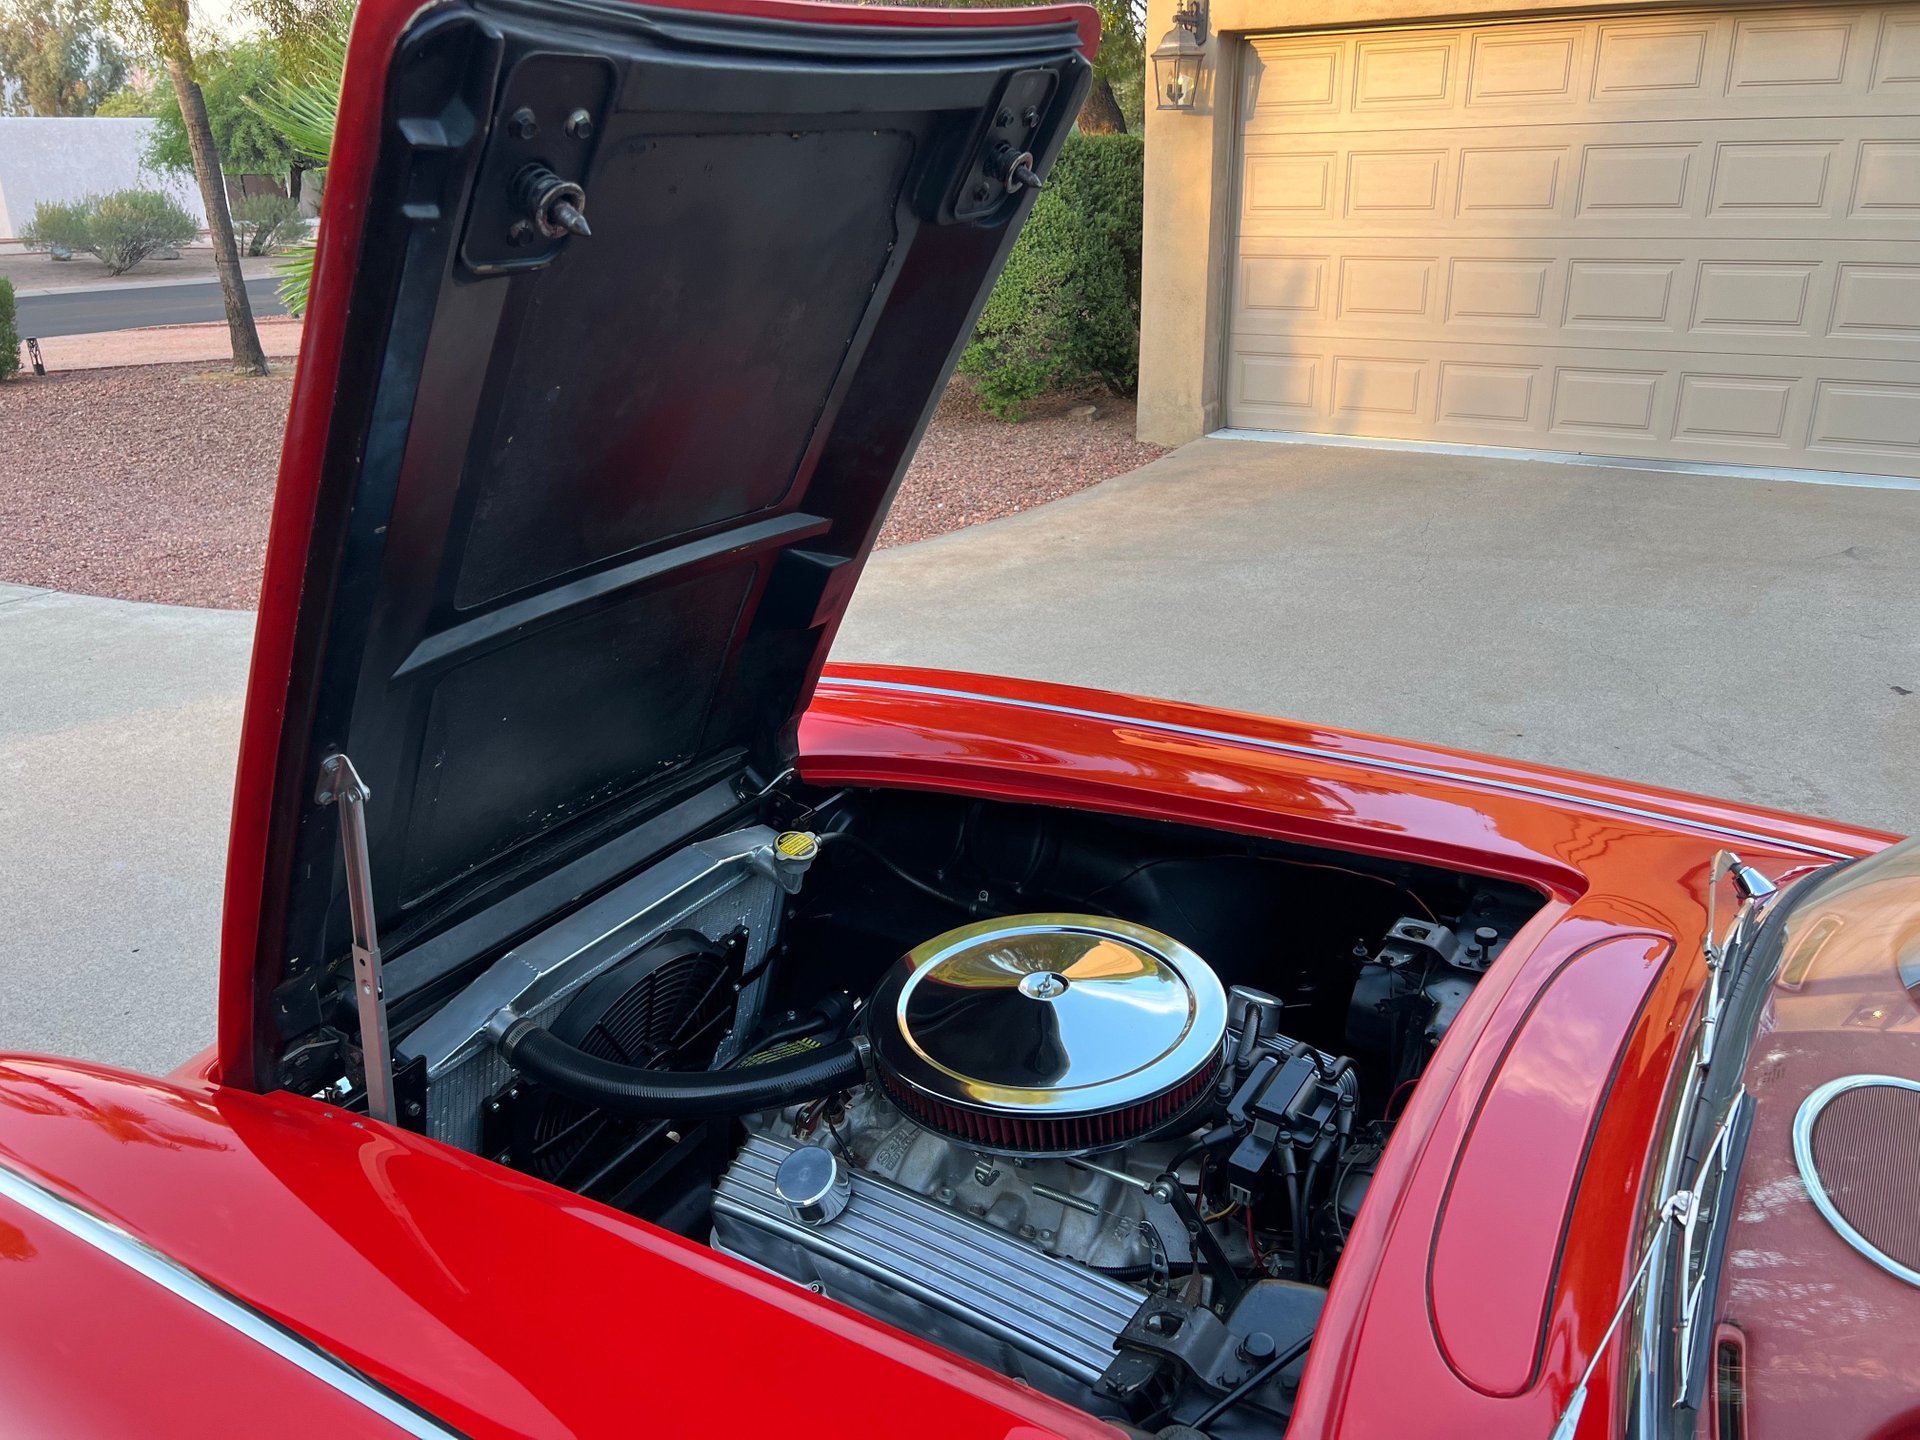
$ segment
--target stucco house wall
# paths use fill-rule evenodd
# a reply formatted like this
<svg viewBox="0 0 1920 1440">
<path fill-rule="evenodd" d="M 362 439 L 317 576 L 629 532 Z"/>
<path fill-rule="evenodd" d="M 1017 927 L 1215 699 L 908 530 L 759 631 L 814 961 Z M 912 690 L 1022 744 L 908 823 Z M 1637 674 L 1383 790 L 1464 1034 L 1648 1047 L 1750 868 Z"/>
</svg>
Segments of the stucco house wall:
<svg viewBox="0 0 1920 1440">
<path fill-rule="evenodd" d="M 15 240 L 41 202 L 74 200 L 89 194 L 133 188 L 162 190 L 174 196 L 204 229 L 205 208 L 191 177 L 170 172 L 154 172 L 142 168 L 141 158 L 154 122 L 151 118 L 0 117 L 0 240 Z"/>
</svg>

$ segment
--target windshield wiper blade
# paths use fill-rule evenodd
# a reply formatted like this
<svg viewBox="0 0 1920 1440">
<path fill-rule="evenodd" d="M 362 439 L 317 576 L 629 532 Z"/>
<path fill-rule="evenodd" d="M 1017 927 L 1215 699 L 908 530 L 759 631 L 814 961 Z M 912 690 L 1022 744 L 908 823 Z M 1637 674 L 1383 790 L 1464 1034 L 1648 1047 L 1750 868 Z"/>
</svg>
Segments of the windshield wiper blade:
<svg viewBox="0 0 1920 1440">
<path fill-rule="evenodd" d="M 1709 879 L 1707 926 L 1701 942 L 1709 973 L 1696 1065 L 1704 1069 L 1711 1063 L 1716 1049 L 1720 1022 L 1734 978 L 1729 972 L 1729 964 L 1738 959 L 1734 944 L 1744 936 L 1746 925 L 1760 904 L 1777 892 L 1777 885 L 1730 850 L 1721 850 L 1713 859 Z M 1717 908 L 1720 885 L 1730 877 L 1741 900 L 1724 940 L 1718 936 Z"/>
</svg>

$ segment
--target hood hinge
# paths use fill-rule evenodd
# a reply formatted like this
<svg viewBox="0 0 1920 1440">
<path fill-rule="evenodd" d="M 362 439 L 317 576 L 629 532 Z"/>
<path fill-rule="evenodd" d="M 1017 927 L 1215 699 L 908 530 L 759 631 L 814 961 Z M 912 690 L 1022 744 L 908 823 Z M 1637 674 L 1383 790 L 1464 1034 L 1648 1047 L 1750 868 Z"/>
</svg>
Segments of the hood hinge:
<svg viewBox="0 0 1920 1440">
<path fill-rule="evenodd" d="M 322 761 L 316 803 L 338 805 L 352 935 L 353 975 L 369 1116 L 390 1124 L 396 1123 L 392 1053 L 389 1039 L 380 950 L 377 937 L 364 808 L 371 794 L 347 755 L 337 752 Z"/>
</svg>

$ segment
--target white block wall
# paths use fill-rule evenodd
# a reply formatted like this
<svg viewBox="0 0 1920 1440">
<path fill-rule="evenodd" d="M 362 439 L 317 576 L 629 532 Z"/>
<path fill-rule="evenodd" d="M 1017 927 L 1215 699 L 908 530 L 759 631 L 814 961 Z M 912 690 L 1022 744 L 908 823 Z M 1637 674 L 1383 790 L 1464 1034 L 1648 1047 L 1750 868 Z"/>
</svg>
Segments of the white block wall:
<svg viewBox="0 0 1920 1440">
<path fill-rule="evenodd" d="M 88 194 L 133 188 L 158 189 L 172 193 L 204 229 L 206 212 L 191 174 L 143 169 L 140 161 L 154 120 L 147 118 L 0 117 L 0 241 L 16 238 L 31 218 L 37 205 L 45 201 L 70 201 Z"/>
</svg>

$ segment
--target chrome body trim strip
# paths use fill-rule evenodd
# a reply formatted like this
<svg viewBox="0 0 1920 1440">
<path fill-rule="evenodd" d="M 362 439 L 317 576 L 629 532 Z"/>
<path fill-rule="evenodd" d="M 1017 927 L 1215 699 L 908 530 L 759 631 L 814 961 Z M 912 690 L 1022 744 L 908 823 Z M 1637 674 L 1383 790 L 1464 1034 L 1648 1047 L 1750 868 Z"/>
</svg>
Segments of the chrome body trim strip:
<svg viewBox="0 0 1920 1440">
<path fill-rule="evenodd" d="M 886 691 L 989 704 L 1152 730 L 1389 773 L 1411 775 L 1553 802 L 1571 804 L 1638 819 L 1840 860 L 1856 858 L 1849 853 L 1764 833 L 1529 784 L 1378 757 L 1349 755 L 1316 747 L 1089 709 L 942 687 L 829 675 L 820 681 L 821 688 Z"/>
<path fill-rule="evenodd" d="M 0 1165 L 0 1195 L 183 1300 L 211 1318 L 242 1335 L 388 1422 L 399 1432 L 423 1440 L 463 1440 L 460 1434 L 374 1381 L 312 1341 L 284 1327 L 159 1250 L 9 1168 Z"/>
<path fill-rule="evenodd" d="M 1849 1246 L 1887 1273 L 1920 1288 L 1920 1273 L 1885 1254 L 1870 1242 L 1841 1215 L 1828 1194 L 1816 1168 L 1811 1147 L 1814 1126 L 1828 1105 L 1841 1094 L 1857 1089 L 1883 1087 L 1920 1093 L 1920 1081 L 1902 1077 L 1874 1074 L 1859 1074 L 1828 1081 L 1809 1094 L 1797 1110 L 1791 1135 L 1795 1163 L 1812 1203 Z"/>
</svg>

